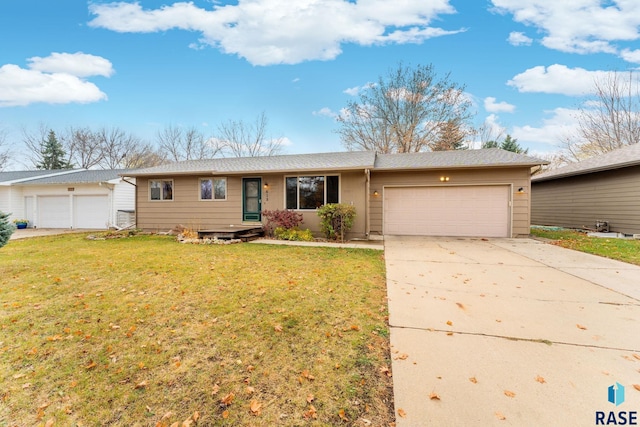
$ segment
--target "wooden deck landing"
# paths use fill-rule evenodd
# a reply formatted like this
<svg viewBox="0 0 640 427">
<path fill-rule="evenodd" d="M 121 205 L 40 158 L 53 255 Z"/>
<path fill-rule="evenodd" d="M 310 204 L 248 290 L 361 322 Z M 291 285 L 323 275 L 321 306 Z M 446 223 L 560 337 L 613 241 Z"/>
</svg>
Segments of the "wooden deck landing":
<svg viewBox="0 0 640 427">
<path fill-rule="evenodd" d="M 198 237 L 202 239 L 204 238 L 230 239 L 239 239 L 246 242 L 247 241 L 256 239 L 265 235 L 262 226 L 230 226 L 228 227 L 218 227 L 214 229 L 198 230 Z"/>
</svg>

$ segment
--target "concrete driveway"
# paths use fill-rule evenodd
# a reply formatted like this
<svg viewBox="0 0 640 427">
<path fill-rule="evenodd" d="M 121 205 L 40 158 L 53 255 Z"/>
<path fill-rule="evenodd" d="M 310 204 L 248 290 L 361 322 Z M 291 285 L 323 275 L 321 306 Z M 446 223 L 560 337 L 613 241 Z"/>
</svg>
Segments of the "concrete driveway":
<svg viewBox="0 0 640 427">
<path fill-rule="evenodd" d="M 633 384 L 640 384 L 640 267 L 569 250 L 530 239 L 481 239 L 392 237 L 385 240 L 385 249 L 391 333 L 391 352 L 397 426 L 589 426 L 596 425 L 596 412 L 640 411 L 640 392 Z M 625 402 L 617 406 L 608 401 L 608 387 L 617 383 L 625 387 Z"/>
</svg>

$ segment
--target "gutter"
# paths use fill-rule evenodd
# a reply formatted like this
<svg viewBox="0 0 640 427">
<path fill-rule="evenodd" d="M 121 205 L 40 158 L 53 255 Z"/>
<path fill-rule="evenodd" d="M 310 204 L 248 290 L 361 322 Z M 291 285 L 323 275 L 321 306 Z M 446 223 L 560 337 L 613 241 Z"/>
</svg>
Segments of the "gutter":
<svg viewBox="0 0 640 427">
<path fill-rule="evenodd" d="M 364 172 L 366 177 L 366 181 L 365 190 L 366 191 L 365 198 L 365 236 L 368 241 L 370 234 L 370 169 L 365 169 Z"/>
</svg>

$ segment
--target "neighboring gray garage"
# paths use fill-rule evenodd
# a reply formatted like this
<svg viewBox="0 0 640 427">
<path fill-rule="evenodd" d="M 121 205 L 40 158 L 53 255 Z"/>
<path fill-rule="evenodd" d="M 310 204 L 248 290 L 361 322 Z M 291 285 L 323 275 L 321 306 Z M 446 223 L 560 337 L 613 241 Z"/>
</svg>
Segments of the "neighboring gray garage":
<svg viewBox="0 0 640 427">
<path fill-rule="evenodd" d="M 390 187 L 384 189 L 384 235 L 462 236 L 510 237 L 510 185 L 470 185 L 468 186 L 412 187 Z"/>
<path fill-rule="evenodd" d="M 532 180 L 532 224 L 559 226 L 571 228 L 596 228 L 596 221 L 607 221 L 610 231 L 628 234 L 640 234 L 640 144 L 635 144 L 534 176 Z"/>
</svg>

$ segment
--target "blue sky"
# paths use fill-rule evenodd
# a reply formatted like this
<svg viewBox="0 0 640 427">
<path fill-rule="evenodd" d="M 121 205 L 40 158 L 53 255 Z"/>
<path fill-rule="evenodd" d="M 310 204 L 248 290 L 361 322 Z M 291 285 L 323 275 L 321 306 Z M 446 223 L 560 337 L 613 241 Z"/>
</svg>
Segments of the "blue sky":
<svg viewBox="0 0 640 427">
<path fill-rule="evenodd" d="M 10 145 L 20 146 L 22 129 L 35 130 L 42 124 L 59 131 L 71 127 L 118 127 L 151 142 L 165 126 L 195 127 L 210 136 L 221 121 L 254 119 L 265 111 L 273 136 L 286 137 L 285 153 L 342 151 L 335 118 L 360 89 L 402 62 L 409 65 L 432 64 L 439 75 L 449 73 L 452 80 L 465 87 L 474 104 L 476 126 L 486 121 L 510 134 L 534 154 L 555 152 L 563 135 L 575 128 L 575 111 L 593 88 L 594 79 L 613 70 L 619 71 L 640 68 L 640 2 L 636 0 L 357 0 L 196 0 L 189 2 L 147 0 L 118 2 L 69 0 L 16 0 L 0 2 L 0 127 Z"/>
</svg>

